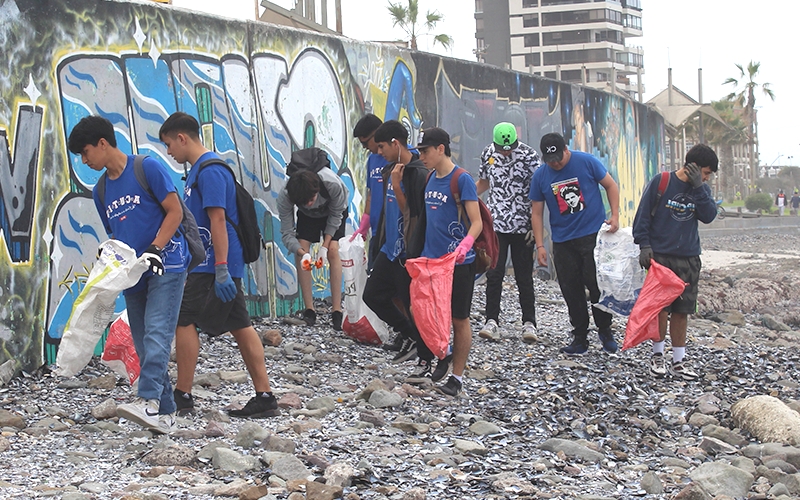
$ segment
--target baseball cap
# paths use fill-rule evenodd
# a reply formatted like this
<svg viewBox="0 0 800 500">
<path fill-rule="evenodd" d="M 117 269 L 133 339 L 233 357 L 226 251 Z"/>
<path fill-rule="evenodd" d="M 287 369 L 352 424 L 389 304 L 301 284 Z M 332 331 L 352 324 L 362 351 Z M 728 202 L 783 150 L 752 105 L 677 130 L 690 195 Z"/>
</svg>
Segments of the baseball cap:
<svg viewBox="0 0 800 500">
<path fill-rule="evenodd" d="M 493 134 L 493 141 L 497 150 L 509 151 L 515 149 L 518 144 L 516 129 L 513 124 L 506 122 L 501 122 L 494 127 Z"/>
<path fill-rule="evenodd" d="M 541 138 L 540 145 L 540 149 L 542 153 L 542 162 L 549 163 L 558 162 L 562 160 L 564 151 L 566 147 L 565 141 L 561 135 L 557 133 L 548 133 Z"/>
<path fill-rule="evenodd" d="M 433 146 L 434 147 L 441 145 L 449 146 L 450 142 L 450 135 L 444 130 L 437 127 L 430 128 L 420 131 L 417 148 Z"/>
</svg>

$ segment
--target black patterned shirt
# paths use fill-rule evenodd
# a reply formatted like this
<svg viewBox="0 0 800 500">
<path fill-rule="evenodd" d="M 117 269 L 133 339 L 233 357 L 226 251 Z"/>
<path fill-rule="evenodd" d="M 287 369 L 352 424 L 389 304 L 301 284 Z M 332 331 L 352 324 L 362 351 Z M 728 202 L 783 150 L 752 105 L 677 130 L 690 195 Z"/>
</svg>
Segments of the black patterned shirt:
<svg viewBox="0 0 800 500">
<path fill-rule="evenodd" d="M 540 158 L 537 152 L 526 144 L 519 142 L 518 146 L 509 156 L 505 156 L 495 151 L 494 143 L 490 143 L 481 154 L 481 164 L 477 178 L 489 181 L 487 205 L 491 212 L 494 220 L 494 228 L 497 232 L 510 234 L 525 233 L 531 229 L 531 204 L 528 195 L 533 174 L 541 164 Z"/>
</svg>

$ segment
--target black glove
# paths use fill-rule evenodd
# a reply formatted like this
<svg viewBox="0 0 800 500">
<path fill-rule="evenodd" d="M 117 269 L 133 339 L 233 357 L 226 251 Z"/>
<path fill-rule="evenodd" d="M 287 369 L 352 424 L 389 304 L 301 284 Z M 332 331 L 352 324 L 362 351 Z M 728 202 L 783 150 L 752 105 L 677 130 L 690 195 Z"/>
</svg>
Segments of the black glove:
<svg viewBox="0 0 800 500">
<path fill-rule="evenodd" d="M 525 238 L 525 242 L 528 247 L 533 247 L 535 243 L 535 239 L 534 234 L 532 230 L 531 230 L 526 233 Z"/>
<path fill-rule="evenodd" d="M 641 246 L 640 249 L 639 262 L 640 266 L 644 269 L 649 269 L 651 265 L 651 261 L 653 257 L 653 252 L 650 246 Z"/>
<path fill-rule="evenodd" d="M 693 163 L 689 163 L 685 165 L 685 172 L 688 178 L 689 182 L 693 188 L 699 188 L 703 182 L 702 177 L 702 173 L 701 169 L 697 164 Z"/>
<path fill-rule="evenodd" d="M 164 274 L 164 269 L 163 262 L 161 256 L 161 249 L 155 245 L 151 245 L 143 252 L 142 257 L 144 257 L 148 260 L 148 264 L 150 269 L 154 275 L 160 276 Z"/>
</svg>

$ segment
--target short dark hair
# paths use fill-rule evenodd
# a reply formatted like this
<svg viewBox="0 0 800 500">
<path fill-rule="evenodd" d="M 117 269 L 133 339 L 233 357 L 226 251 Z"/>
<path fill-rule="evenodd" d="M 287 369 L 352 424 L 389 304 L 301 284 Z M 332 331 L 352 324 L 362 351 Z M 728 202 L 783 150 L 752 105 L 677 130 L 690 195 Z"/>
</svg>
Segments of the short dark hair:
<svg viewBox="0 0 800 500">
<path fill-rule="evenodd" d="M 172 114 L 166 119 L 160 128 L 159 133 L 159 138 L 162 139 L 168 135 L 178 133 L 185 133 L 194 139 L 199 138 L 200 127 L 198 121 L 192 116 L 186 113 L 178 111 Z"/>
<path fill-rule="evenodd" d="M 407 147 L 407 143 L 409 135 L 408 131 L 398 120 L 390 120 L 383 123 L 375 132 L 373 139 L 376 143 L 381 142 L 389 143 L 394 139 L 400 142 L 403 147 Z"/>
<path fill-rule="evenodd" d="M 706 167 L 710 167 L 713 172 L 717 172 L 719 161 L 717 155 L 712 148 L 704 144 L 697 144 L 688 151 L 686 155 L 685 164 L 691 163 L 695 163 L 701 168 Z"/>
<path fill-rule="evenodd" d="M 289 177 L 286 185 L 287 193 L 291 202 L 295 205 L 300 206 L 306 205 L 320 190 L 321 180 L 318 174 L 309 170 L 300 170 Z"/>
<path fill-rule="evenodd" d="M 367 137 L 375 131 L 381 126 L 382 120 L 373 114 L 369 113 L 362 117 L 356 124 L 353 130 L 353 136 L 357 138 L 362 137 Z"/>
<path fill-rule="evenodd" d="M 97 146 L 100 139 L 105 139 L 111 147 L 116 147 L 117 143 L 113 126 L 109 120 L 103 117 L 93 115 L 82 118 L 75 126 L 70 133 L 68 140 L 68 148 L 72 153 L 80 155 L 87 145 Z"/>
</svg>

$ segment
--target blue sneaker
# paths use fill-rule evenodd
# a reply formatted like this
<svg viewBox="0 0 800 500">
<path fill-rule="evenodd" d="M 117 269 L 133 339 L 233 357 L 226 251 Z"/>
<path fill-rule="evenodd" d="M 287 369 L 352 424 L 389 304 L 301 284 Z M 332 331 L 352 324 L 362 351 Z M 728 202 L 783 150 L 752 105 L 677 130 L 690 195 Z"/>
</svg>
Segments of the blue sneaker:
<svg viewBox="0 0 800 500">
<path fill-rule="evenodd" d="M 573 339 L 572 343 L 560 349 L 560 352 L 567 354 L 574 355 L 583 354 L 587 352 L 588 348 L 588 344 L 586 334 L 579 335 L 573 331 Z"/>
<path fill-rule="evenodd" d="M 617 352 L 618 348 L 618 345 L 614 338 L 611 328 L 601 328 L 598 332 L 599 337 L 601 341 L 603 348 L 606 352 L 613 353 Z"/>
</svg>

